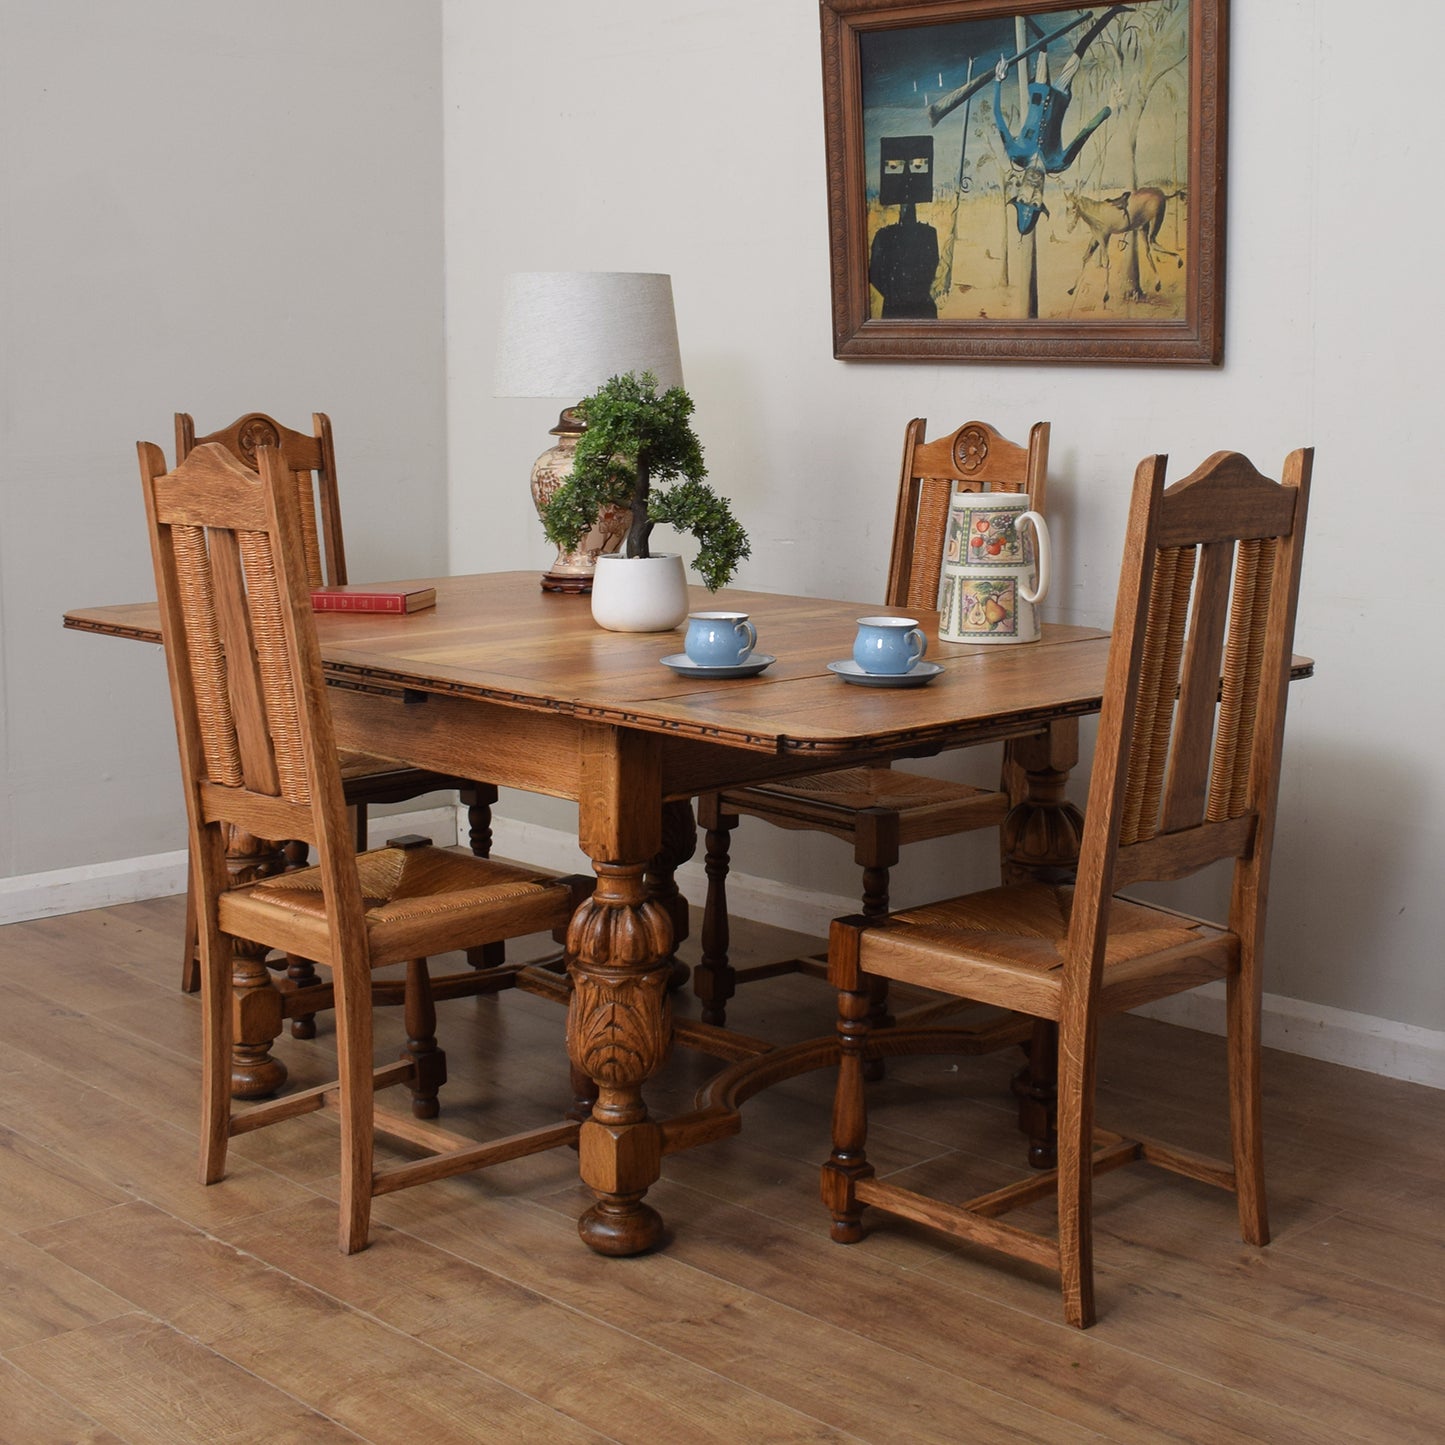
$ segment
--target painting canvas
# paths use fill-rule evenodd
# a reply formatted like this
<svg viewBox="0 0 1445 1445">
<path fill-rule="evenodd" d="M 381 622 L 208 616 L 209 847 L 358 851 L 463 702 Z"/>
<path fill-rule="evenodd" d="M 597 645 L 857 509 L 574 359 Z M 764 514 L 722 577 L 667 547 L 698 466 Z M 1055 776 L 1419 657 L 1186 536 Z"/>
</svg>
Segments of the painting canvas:
<svg viewBox="0 0 1445 1445">
<path fill-rule="evenodd" d="M 1222 352 L 1222 0 L 1138 0 L 1130 5 L 1061 8 L 964 0 L 927 4 L 882 0 L 824 0 L 824 45 L 833 235 L 835 350 L 839 355 L 1219 362 Z"/>
</svg>

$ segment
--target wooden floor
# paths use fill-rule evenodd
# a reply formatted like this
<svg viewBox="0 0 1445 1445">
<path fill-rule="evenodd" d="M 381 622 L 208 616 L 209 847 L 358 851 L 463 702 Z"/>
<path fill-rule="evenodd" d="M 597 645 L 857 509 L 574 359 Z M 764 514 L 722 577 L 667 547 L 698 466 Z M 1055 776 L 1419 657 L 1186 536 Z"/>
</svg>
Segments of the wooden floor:
<svg viewBox="0 0 1445 1445">
<path fill-rule="evenodd" d="M 1050 1280 L 1029 1266 L 1004 1267 L 915 1228 L 886 1221 L 854 1248 L 829 1243 L 816 1169 L 827 1149 L 830 1080 L 814 1074 L 749 1102 L 741 1138 L 670 1158 L 652 1197 L 671 1225 L 665 1249 L 644 1259 L 602 1260 L 579 1244 L 574 1221 L 585 1203 L 568 1150 L 378 1200 L 375 1244 L 351 1260 L 335 1254 L 335 1126 L 314 1115 L 234 1142 L 231 1177 L 206 1190 L 195 1183 L 197 1002 L 175 990 L 180 900 L 170 899 L 0 928 L 0 1440 L 7 1442 L 501 1442 L 1142 1441 L 1399 1442 L 1445 1440 L 1445 1113 L 1439 1093 L 1291 1056 L 1270 1055 L 1265 1076 L 1274 1244 L 1260 1252 L 1239 1244 L 1229 1195 L 1142 1167 L 1114 1172 L 1096 1186 L 1100 1324 L 1084 1335 L 1065 1328 Z M 874 1092 L 873 1156 L 881 1171 L 973 1193 L 1012 1176 L 1022 1159 L 1005 1089 L 1015 1058 L 899 1060 Z M 452 1072 L 444 1112 L 459 1127 L 502 1132 L 552 1120 L 568 1099 L 559 1008 L 515 993 L 444 1005 L 441 1030 Z M 1214 1104 L 1223 1097 L 1219 1040 L 1149 1021 L 1124 1018 L 1105 1035 L 1100 1119 L 1210 1149 L 1222 1143 Z M 734 1005 L 735 1026 L 771 1038 L 826 1032 L 832 1008 L 824 985 L 795 976 L 757 985 Z M 651 1097 L 681 1108 L 712 1064 L 680 1053 Z M 332 1038 L 326 1025 L 316 1042 L 283 1044 L 295 1081 L 319 1081 Z"/>
</svg>

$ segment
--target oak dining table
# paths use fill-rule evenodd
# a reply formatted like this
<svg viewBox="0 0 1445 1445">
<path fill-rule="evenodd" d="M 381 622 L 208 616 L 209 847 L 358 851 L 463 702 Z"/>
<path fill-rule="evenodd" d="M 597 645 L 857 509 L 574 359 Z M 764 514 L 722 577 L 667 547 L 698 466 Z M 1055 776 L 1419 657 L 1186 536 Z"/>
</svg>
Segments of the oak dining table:
<svg viewBox="0 0 1445 1445">
<path fill-rule="evenodd" d="M 850 656 L 858 616 L 890 611 L 853 602 L 741 590 L 693 591 L 692 607 L 747 612 L 759 631 L 759 651 L 777 658 L 757 677 L 727 680 L 681 675 L 659 660 L 682 650 L 682 633 L 626 634 L 601 631 L 591 620 L 588 598 L 541 591 L 533 571 L 408 580 L 395 586 L 434 586 L 436 606 L 410 614 L 318 614 L 316 618 L 339 745 L 431 770 L 576 801 L 579 845 L 592 861 L 597 886 L 573 918 L 566 944 L 567 1049 L 573 1068 L 596 1093 L 578 1136 L 580 1174 L 595 1199 L 578 1224 L 583 1239 L 601 1254 L 634 1255 L 658 1243 L 663 1221 L 645 1198 L 666 1154 L 736 1130 L 735 1112 L 720 1104 L 677 1120 L 651 1117 L 643 1088 L 664 1061 L 678 1028 L 706 1032 L 707 1025 L 674 1023 L 669 1000 L 675 928 L 669 869 L 687 855 L 691 799 L 702 793 L 835 768 L 919 757 L 996 740 L 1008 740 L 1019 797 L 1004 830 L 1005 864 L 1013 875 L 1055 876 L 1068 870 L 1076 851 L 1079 819 L 1063 792 L 1078 749 L 1078 719 L 1101 707 L 1109 636 L 1094 628 L 1046 623 L 1040 642 L 1017 646 L 941 643 L 935 613 L 916 612 L 941 673 L 927 686 L 894 689 L 849 685 L 827 667 Z M 237 1071 L 264 1077 L 283 1013 L 263 962 L 242 978 L 238 964 Z M 158 609 L 147 603 L 70 610 L 66 628 L 159 643 Z M 276 845 L 253 839 L 258 857 Z"/>
</svg>

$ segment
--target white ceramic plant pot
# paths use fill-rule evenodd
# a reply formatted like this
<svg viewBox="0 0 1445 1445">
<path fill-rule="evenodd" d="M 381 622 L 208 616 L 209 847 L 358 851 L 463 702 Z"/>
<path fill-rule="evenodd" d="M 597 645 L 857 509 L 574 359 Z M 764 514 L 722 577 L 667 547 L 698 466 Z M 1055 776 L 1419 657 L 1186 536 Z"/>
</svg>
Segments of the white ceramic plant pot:
<svg viewBox="0 0 1445 1445">
<path fill-rule="evenodd" d="M 680 555 L 668 554 L 641 558 L 608 555 L 598 556 L 590 607 L 594 620 L 603 629 L 623 632 L 659 632 L 673 629 L 681 624 L 689 611 L 688 594 L 683 561 Z"/>
</svg>

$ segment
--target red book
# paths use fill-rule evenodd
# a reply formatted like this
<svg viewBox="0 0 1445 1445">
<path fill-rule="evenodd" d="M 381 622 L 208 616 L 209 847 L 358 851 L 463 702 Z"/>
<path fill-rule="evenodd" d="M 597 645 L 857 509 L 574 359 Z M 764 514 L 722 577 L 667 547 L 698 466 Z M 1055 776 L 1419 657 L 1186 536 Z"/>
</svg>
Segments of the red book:
<svg viewBox="0 0 1445 1445">
<path fill-rule="evenodd" d="M 328 612 L 410 613 L 434 606 L 437 598 L 433 587 L 399 588 L 348 585 L 344 586 L 314 588 L 311 594 L 313 611 Z"/>
</svg>

